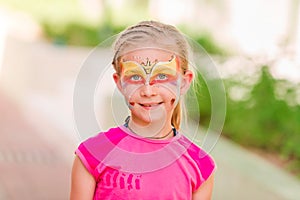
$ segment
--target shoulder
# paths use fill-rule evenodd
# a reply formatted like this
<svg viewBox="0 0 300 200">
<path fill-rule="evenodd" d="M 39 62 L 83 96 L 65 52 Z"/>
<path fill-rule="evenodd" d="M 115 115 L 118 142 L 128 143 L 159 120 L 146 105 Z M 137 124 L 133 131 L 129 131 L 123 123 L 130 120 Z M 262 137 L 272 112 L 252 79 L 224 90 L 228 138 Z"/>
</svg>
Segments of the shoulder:
<svg viewBox="0 0 300 200">
<path fill-rule="evenodd" d="M 94 177 L 98 175 L 96 174 L 95 170 L 96 168 L 110 151 L 115 147 L 124 136 L 124 134 L 120 129 L 119 127 L 114 127 L 116 128 L 112 128 L 105 132 L 101 132 L 96 135 L 85 140 L 80 143 L 78 147 L 75 151 L 75 153 L 79 158 L 83 164 L 87 169 Z"/>
<path fill-rule="evenodd" d="M 213 173 L 216 169 L 216 164 L 212 156 L 207 152 L 199 146 L 186 137 L 187 136 L 182 136 L 181 141 L 185 146 L 186 150 L 186 153 L 188 156 L 193 162 L 198 171 L 199 175 L 200 183 L 199 185 L 203 182 L 207 180 Z"/>
<path fill-rule="evenodd" d="M 90 152 L 96 152 L 100 150 L 102 151 L 106 148 L 112 146 L 114 146 L 120 142 L 125 136 L 124 132 L 118 127 L 114 127 L 116 128 L 112 128 L 107 131 L 98 133 L 98 134 L 82 141 L 79 146 L 78 149 L 88 150 Z"/>
</svg>

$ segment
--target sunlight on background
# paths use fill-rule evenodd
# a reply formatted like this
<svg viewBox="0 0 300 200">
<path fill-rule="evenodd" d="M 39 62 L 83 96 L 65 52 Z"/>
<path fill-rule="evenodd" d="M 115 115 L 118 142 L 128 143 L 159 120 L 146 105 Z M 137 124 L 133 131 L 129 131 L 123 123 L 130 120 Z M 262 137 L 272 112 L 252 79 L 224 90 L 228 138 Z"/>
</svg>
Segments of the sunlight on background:
<svg viewBox="0 0 300 200">
<path fill-rule="evenodd" d="M 171 24 L 178 24 L 186 22 L 190 22 L 192 20 L 196 13 L 195 12 L 194 0 L 179 1 L 177 0 L 154 0 L 150 1 L 149 10 L 150 8 L 150 14 L 156 18 Z"/>
<path fill-rule="evenodd" d="M 98 0 L 78 0 L 80 6 L 81 6 L 83 13 L 87 16 L 88 20 L 95 22 L 98 22 L 101 17 L 102 14 L 103 16 L 103 8 L 100 1 Z"/>
<path fill-rule="evenodd" d="M 250 54 L 258 54 L 263 53 L 267 56 L 275 56 L 278 50 L 278 45 L 283 42 L 287 37 L 287 28 L 289 5 L 289 1 L 282 0 L 274 2 L 270 0 L 263 1 L 259 0 L 247 1 L 231 0 L 231 24 L 232 36 L 238 41 L 239 45 L 245 53 Z"/>
</svg>

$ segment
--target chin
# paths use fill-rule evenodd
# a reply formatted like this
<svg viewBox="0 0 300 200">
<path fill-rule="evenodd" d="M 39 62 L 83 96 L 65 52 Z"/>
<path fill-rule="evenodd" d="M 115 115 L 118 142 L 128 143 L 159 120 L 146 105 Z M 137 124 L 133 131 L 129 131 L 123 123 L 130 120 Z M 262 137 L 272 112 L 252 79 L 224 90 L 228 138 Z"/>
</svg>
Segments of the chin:
<svg viewBox="0 0 300 200">
<path fill-rule="evenodd" d="M 155 112 L 149 113 L 151 112 L 144 113 L 138 112 L 140 113 L 134 113 L 132 112 L 131 114 L 134 119 L 137 119 L 134 121 L 138 121 L 142 126 L 142 124 L 145 125 L 152 123 L 156 123 L 158 122 L 164 124 L 165 124 L 168 118 L 162 111 L 157 111 L 159 112 Z"/>
</svg>

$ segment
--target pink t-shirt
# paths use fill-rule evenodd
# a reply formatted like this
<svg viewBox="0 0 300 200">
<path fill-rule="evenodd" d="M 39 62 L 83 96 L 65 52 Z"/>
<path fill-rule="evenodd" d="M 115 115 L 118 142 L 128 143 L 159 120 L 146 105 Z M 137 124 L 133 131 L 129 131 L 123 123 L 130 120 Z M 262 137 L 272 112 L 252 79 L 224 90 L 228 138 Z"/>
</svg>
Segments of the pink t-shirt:
<svg viewBox="0 0 300 200">
<path fill-rule="evenodd" d="M 76 152 L 84 165 L 93 176 L 97 183 L 94 196 L 94 200 L 103 199 L 113 199 L 148 200 L 159 199 L 168 200 L 191 199 L 194 191 L 198 189 L 203 182 L 213 173 L 216 167 L 212 157 L 195 145 L 186 137 L 179 133 L 171 139 L 161 140 L 156 140 L 140 137 L 132 133 L 124 126 L 120 126 L 101 133 L 88 139 L 80 144 Z"/>
</svg>

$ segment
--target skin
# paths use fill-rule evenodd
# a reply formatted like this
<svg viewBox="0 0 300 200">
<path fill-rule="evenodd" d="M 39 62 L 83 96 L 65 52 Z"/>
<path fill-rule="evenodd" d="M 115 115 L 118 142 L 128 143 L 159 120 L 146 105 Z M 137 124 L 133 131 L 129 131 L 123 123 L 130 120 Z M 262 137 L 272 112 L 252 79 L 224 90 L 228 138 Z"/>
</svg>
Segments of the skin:
<svg viewBox="0 0 300 200">
<path fill-rule="evenodd" d="M 118 88 L 130 103 L 131 119 L 128 125 L 138 134 L 145 137 L 153 137 L 153 132 L 156 132 L 155 137 L 160 137 L 169 132 L 172 127 L 171 124 L 171 119 L 175 106 L 175 99 L 179 97 L 176 95 L 181 95 L 185 94 L 189 87 L 193 78 L 193 73 L 188 70 L 182 77 L 182 81 L 180 87 L 180 93 L 176 94 L 167 88 L 161 87 L 155 87 L 148 85 L 144 85 L 129 95 L 124 90 L 121 83 L 121 76 L 117 73 L 113 74 L 113 78 Z M 96 182 L 93 176 L 88 171 L 77 156 L 76 156 L 74 160 L 72 171 L 70 200 L 92 200 L 93 198 L 96 186 Z M 167 61 L 171 58 L 172 54 L 166 51 L 151 49 L 146 49 L 133 52 L 124 56 L 123 59 L 135 61 L 140 63 L 142 58 L 143 62 L 147 58 L 153 61 L 156 59 L 160 61 Z M 211 175 L 206 182 L 201 185 L 197 191 L 193 193 L 193 200 L 207 200 L 211 199 L 214 180 L 213 174 Z M 148 106 L 141 106 L 141 104 L 148 104 L 153 105 L 149 108 Z M 173 137 L 171 134 L 169 137 Z"/>
<path fill-rule="evenodd" d="M 96 183 L 94 177 L 90 174 L 82 163 L 80 159 L 76 156 L 73 163 L 72 174 L 71 181 L 71 185 L 70 200 L 91 200 L 93 199 Z"/>
<path fill-rule="evenodd" d="M 193 193 L 192 199 L 195 200 L 210 200 L 212 198 L 212 194 L 214 183 L 214 174 L 213 174 Z"/>
<path fill-rule="evenodd" d="M 137 134 L 144 137 L 162 137 L 172 129 L 171 122 L 172 115 L 176 105 L 175 103 L 177 99 L 187 91 L 193 78 L 193 73 L 188 70 L 183 75 L 180 70 L 182 79 L 178 94 L 169 87 L 157 87 L 149 85 L 142 85 L 137 89 L 129 93 L 122 85 L 119 73 L 112 74 L 118 88 L 122 93 L 124 95 L 130 106 L 131 115 L 131 119 L 128 126 Z M 156 60 L 162 62 L 169 61 L 174 54 L 170 52 L 162 50 L 149 48 L 151 49 L 140 49 L 136 51 L 133 51 L 121 57 L 121 60 L 129 61 L 134 61 L 140 63 L 144 62 L 145 63 L 148 58 L 152 63 Z M 151 105 L 150 107 L 142 105 Z"/>
</svg>

